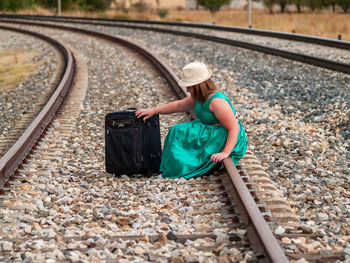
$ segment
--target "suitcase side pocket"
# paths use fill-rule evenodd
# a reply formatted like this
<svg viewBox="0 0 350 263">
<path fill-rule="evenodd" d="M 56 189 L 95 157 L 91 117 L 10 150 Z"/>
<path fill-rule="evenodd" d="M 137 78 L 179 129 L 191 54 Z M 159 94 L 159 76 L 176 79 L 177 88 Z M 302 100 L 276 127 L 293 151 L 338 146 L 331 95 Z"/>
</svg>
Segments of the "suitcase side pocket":
<svg viewBox="0 0 350 263">
<path fill-rule="evenodd" d="M 150 174 L 159 172 L 160 163 L 161 159 L 161 143 L 160 136 L 159 117 L 158 115 L 154 115 L 146 121 L 143 126 L 144 128 L 145 148 L 144 152 L 145 160 L 143 164 L 143 169 L 144 173 Z"/>
<path fill-rule="evenodd" d="M 108 129 L 106 133 L 106 145 L 109 145 L 106 148 L 106 166 L 107 172 L 116 173 L 136 173 L 138 169 L 140 169 L 142 164 L 140 150 L 141 152 L 140 131 L 136 126 L 131 128 Z"/>
</svg>

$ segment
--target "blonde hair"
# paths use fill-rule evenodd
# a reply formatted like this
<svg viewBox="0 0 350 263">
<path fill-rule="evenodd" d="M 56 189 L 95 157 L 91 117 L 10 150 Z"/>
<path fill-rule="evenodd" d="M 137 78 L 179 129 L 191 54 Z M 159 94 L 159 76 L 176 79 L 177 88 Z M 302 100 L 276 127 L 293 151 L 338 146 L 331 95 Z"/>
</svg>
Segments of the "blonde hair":
<svg viewBox="0 0 350 263">
<path fill-rule="evenodd" d="M 204 103 L 209 95 L 210 94 L 216 91 L 218 91 L 218 89 L 214 83 L 213 82 L 211 78 L 209 78 L 209 79 L 205 81 L 195 85 L 189 87 L 193 88 L 193 95 L 194 99 L 200 101 L 198 102 Z"/>
</svg>

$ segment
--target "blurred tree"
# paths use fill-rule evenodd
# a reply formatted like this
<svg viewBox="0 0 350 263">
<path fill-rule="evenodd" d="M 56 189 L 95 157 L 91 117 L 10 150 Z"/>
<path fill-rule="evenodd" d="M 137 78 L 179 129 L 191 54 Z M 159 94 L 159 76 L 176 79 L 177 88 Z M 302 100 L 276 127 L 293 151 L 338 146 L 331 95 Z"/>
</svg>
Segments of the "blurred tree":
<svg viewBox="0 0 350 263">
<path fill-rule="evenodd" d="M 277 0 L 277 3 L 280 7 L 281 13 L 284 13 L 285 9 L 285 8 L 290 1 L 288 0 Z"/>
<path fill-rule="evenodd" d="M 23 0 L 24 4 L 24 6 L 22 7 L 26 8 L 26 9 L 35 7 L 37 4 L 37 0 Z"/>
<path fill-rule="evenodd" d="M 57 8 L 57 0 L 38 0 L 38 3 L 42 6 L 48 8 Z M 61 4 L 62 10 L 66 10 L 72 7 L 73 4 L 76 4 L 80 1 L 78 0 L 61 0 Z"/>
<path fill-rule="evenodd" d="M 348 13 L 350 10 L 350 0 L 339 0 L 337 1 L 339 6 L 342 8 L 345 13 Z"/>
<path fill-rule="evenodd" d="M 136 10 L 138 12 L 143 13 L 150 9 L 150 7 L 148 3 L 147 3 L 143 0 L 138 0 L 140 1 L 131 4 L 132 9 Z"/>
<path fill-rule="evenodd" d="M 316 9 L 320 9 L 322 7 L 322 3 L 321 0 L 304 0 L 306 1 L 306 5 L 314 12 Z"/>
<path fill-rule="evenodd" d="M 219 10 L 222 6 L 226 4 L 230 4 L 231 0 L 198 0 L 198 4 L 208 9 L 213 13 Z"/>
<path fill-rule="evenodd" d="M 276 0 L 263 0 L 263 2 L 266 8 L 267 7 L 268 9 L 270 14 L 273 14 L 273 7 L 276 3 Z"/>
<path fill-rule="evenodd" d="M 336 7 L 338 0 L 322 0 L 321 3 L 322 1 L 322 6 L 327 7 L 332 6 L 332 11 L 335 12 Z"/>
<path fill-rule="evenodd" d="M 80 0 L 79 3 L 80 7 L 81 7 L 86 10 L 91 11 L 103 11 L 110 7 L 112 0 Z"/>
<path fill-rule="evenodd" d="M 26 1 L 20 0 L 5 0 L 4 2 L 5 10 L 13 12 L 15 12 L 23 8 L 24 8 L 24 2 Z M 2 3 L 3 0 L 1 0 Z"/>
<path fill-rule="evenodd" d="M 301 8 L 304 4 L 304 0 L 292 0 L 292 3 L 295 4 L 295 5 L 297 9 L 297 11 L 300 15 L 301 11 Z"/>
<path fill-rule="evenodd" d="M 57 7 L 57 0 L 38 0 L 39 4 L 44 7 L 48 8 Z"/>
<path fill-rule="evenodd" d="M 0 10 L 6 10 L 8 5 L 8 0 L 0 0 Z"/>
</svg>

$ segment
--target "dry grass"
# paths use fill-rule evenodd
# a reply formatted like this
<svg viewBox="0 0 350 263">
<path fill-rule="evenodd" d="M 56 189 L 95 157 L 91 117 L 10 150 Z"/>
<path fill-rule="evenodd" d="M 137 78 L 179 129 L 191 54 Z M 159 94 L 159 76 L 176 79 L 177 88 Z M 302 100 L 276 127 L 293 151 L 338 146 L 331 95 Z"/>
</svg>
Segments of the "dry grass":
<svg viewBox="0 0 350 263">
<path fill-rule="evenodd" d="M 35 73 L 35 69 L 37 65 L 31 61 L 33 57 L 37 55 L 36 53 L 28 51 L 20 50 L 7 50 L 5 49 L 0 51 L 0 91 L 2 91 L 11 88 L 17 84 L 21 83 L 24 79 L 31 75 Z"/>
<path fill-rule="evenodd" d="M 186 7 L 186 0 L 175 0 L 177 1 L 171 0 L 142 0 L 145 3 L 153 8 L 159 7 L 162 8 L 175 8 L 179 7 L 184 8 Z M 126 6 L 130 6 L 130 2 L 134 3 L 140 1 L 140 0 L 130 0 L 125 2 L 126 4 Z M 119 1 L 119 2 L 123 2 L 121 1 Z M 157 3 L 158 1 L 159 3 L 159 4 Z M 117 2 L 118 4 L 118 0 Z"/>
<path fill-rule="evenodd" d="M 252 27 L 254 28 L 288 32 L 292 32 L 336 39 L 340 33 L 343 40 L 350 41 L 350 14 L 334 13 L 328 11 L 324 11 L 320 13 L 285 14 L 269 14 L 263 10 L 252 10 Z M 244 27 L 247 27 L 247 11 L 243 10 L 223 10 L 214 14 L 203 10 L 195 11 L 184 10 L 182 11 L 170 11 L 166 19 L 184 21 L 194 21 L 212 23 Z"/>
<path fill-rule="evenodd" d="M 290 14 L 270 14 L 264 10 L 252 10 L 252 24 L 253 28 L 263 29 L 287 32 L 293 32 L 297 33 L 337 39 L 340 33 L 343 40 L 350 41 L 350 14 L 344 14 L 339 9 L 336 13 L 326 10 L 315 13 L 306 12 L 301 14 L 294 13 Z M 208 11 L 202 10 L 188 10 L 176 8 L 170 8 L 168 15 L 162 20 L 186 21 L 212 23 L 244 27 L 247 27 L 247 10 L 239 9 L 222 10 L 213 14 Z M 79 11 L 72 11 L 63 13 L 63 15 L 84 16 L 119 17 L 142 19 L 161 20 L 154 8 L 146 12 L 142 13 L 138 13 L 130 11 L 126 14 L 119 11 L 111 10 L 101 13 L 86 13 Z M 46 10 L 41 9 L 30 13 L 51 14 Z M 162 4 L 166 4 L 165 0 Z"/>
</svg>

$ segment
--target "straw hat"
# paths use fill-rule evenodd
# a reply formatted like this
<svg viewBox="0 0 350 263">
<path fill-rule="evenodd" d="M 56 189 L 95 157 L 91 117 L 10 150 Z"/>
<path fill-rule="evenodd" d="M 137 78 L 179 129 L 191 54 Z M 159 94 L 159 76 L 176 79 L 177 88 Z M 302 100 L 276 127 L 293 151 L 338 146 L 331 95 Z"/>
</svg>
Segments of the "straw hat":
<svg viewBox="0 0 350 263">
<path fill-rule="evenodd" d="M 187 87 L 195 85 L 205 81 L 209 79 L 211 75 L 211 71 L 206 67 L 206 65 L 200 62 L 192 62 L 184 67 L 182 70 L 182 78 L 179 82 L 179 86 Z"/>
</svg>

